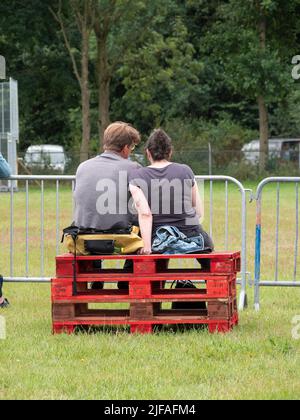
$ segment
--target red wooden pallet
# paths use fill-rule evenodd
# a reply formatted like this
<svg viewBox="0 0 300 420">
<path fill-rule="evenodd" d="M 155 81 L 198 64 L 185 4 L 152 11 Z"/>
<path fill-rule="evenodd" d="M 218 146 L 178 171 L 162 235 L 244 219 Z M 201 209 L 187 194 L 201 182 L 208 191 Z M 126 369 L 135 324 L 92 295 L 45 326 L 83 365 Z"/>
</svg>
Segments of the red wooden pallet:
<svg viewBox="0 0 300 420">
<path fill-rule="evenodd" d="M 52 280 L 53 333 L 65 331 L 71 334 L 77 326 L 120 325 L 129 325 L 132 332 L 152 332 L 155 325 L 194 324 L 204 324 L 208 325 L 210 332 L 229 332 L 238 322 L 238 316 L 236 300 L 236 275 L 240 268 L 240 253 L 223 253 L 221 254 L 170 256 L 153 255 L 149 256 L 116 256 L 78 257 L 76 261 L 76 284 L 77 292 L 74 296 L 74 256 L 69 254 L 57 257 L 57 278 Z M 205 271 L 198 269 L 184 269 L 176 270 L 168 268 L 167 260 L 185 260 L 196 259 L 210 261 L 210 267 Z M 133 273 L 126 273 L 122 270 L 102 269 L 95 269 L 93 263 L 100 260 L 105 261 L 116 261 L 133 260 Z M 174 280 L 188 280 L 205 282 L 206 287 L 199 289 L 169 289 L 164 287 L 165 282 Z M 206 302 L 202 309 L 186 310 L 167 310 L 162 308 L 162 304 L 176 302 Z M 108 304 L 112 307 L 119 303 L 128 304 L 128 310 L 112 309 L 90 309 L 89 304 Z M 107 288 L 107 283 L 116 283 L 125 281 L 128 285 L 128 290 L 122 290 Z M 88 284 L 95 281 L 101 281 L 105 286 L 104 290 L 95 291 L 89 289 Z"/>
</svg>

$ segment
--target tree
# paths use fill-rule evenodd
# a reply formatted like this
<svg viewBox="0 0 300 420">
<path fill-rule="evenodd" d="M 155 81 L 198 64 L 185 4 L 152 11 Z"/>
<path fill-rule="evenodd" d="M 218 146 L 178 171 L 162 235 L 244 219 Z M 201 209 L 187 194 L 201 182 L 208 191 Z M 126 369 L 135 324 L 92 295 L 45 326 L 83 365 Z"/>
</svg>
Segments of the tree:
<svg viewBox="0 0 300 420">
<path fill-rule="evenodd" d="M 218 9 L 218 18 L 215 22 L 212 33 L 208 34 L 206 38 L 207 45 L 213 46 L 214 54 L 218 54 L 226 75 L 227 84 L 236 92 L 248 98 L 256 101 L 259 111 L 260 143 L 260 170 L 263 171 L 266 167 L 268 155 L 269 126 L 268 107 L 271 103 L 277 102 L 288 93 L 291 85 L 291 80 L 289 68 L 290 58 L 287 62 L 287 52 L 291 51 L 295 43 L 297 30 L 296 11 L 299 4 L 299 0 L 250 0 L 246 2 L 242 0 L 229 0 L 229 2 L 221 4 Z"/>
<path fill-rule="evenodd" d="M 81 160 L 87 158 L 89 152 L 98 150 L 104 130 L 112 119 L 126 119 L 146 133 L 156 125 L 173 125 L 195 127 L 195 134 L 200 123 L 211 132 L 211 127 L 218 126 L 218 136 L 214 139 L 218 147 L 224 125 L 219 123 L 226 120 L 243 128 L 258 129 L 258 107 L 259 109 L 263 156 L 266 161 L 268 132 L 278 135 L 298 132 L 299 120 L 295 105 L 300 95 L 294 95 L 295 83 L 291 76 L 291 58 L 298 54 L 299 32 L 297 25 L 299 0 L 135 0 L 49 0 L 45 2 L 41 0 L 1 0 L 0 5 L 0 53 L 6 57 L 9 75 L 19 80 L 21 144 L 22 149 L 33 143 L 54 143 L 77 149 L 81 142 Z M 56 25 L 51 14 L 50 7 L 55 14 Z M 63 25 L 57 24 L 60 17 Z"/>
<path fill-rule="evenodd" d="M 22 152 L 32 144 L 50 143 L 62 145 L 69 148 L 74 140 L 71 124 L 69 120 L 69 109 L 76 107 L 78 102 L 77 90 L 72 75 L 72 71 L 63 46 L 57 36 L 57 28 L 53 23 L 52 16 L 49 10 L 49 4 L 53 6 L 57 3 L 53 0 L 47 2 L 40 0 L 1 0 L 0 5 L 0 25 L 1 29 L 0 42 L 0 51 L 5 55 L 7 63 L 7 76 L 15 78 L 19 82 L 20 124 L 20 148 Z"/>
<path fill-rule="evenodd" d="M 98 122 L 100 145 L 102 142 L 103 134 L 110 122 L 111 88 L 111 84 L 118 68 L 123 62 L 127 51 L 135 48 L 138 42 L 148 30 L 153 16 L 161 0 L 154 2 L 147 0 L 138 0 L 133 2 L 130 0 L 98 0 L 96 3 L 94 29 L 97 50 L 96 59 L 98 94 L 98 104 L 99 108 L 98 117 Z"/>
<path fill-rule="evenodd" d="M 64 11 L 62 0 L 59 0 L 58 11 L 51 10 L 54 17 L 60 26 L 64 41 L 72 62 L 73 70 L 80 87 L 81 95 L 82 119 L 82 140 L 80 154 L 80 161 L 82 162 L 88 159 L 89 155 L 91 132 L 90 109 L 90 101 L 89 64 L 89 59 L 90 39 L 95 19 L 95 4 L 94 0 L 68 0 L 64 3 L 67 10 L 67 17 Z M 81 41 L 80 52 L 81 70 L 77 62 L 77 56 L 78 50 L 72 46 L 71 33 L 73 29 L 75 23 L 80 36 Z"/>
<path fill-rule="evenodd" d="M 117 68 L 122 62 L 124 55 L 128 49 L 134 45 L 141 34 L 146 30 L 151 18 L 155 5 L 149 0 L 141 0 L 133 2 L 129 0 L 64 0 L 60 0 L 58 11 L 52 13 L 60 25 L 66 47 L 70 56 L 75 74 L 80 86 L 82 99 L 83 121 L 83 137 L 81 153 L 82 159 L 87 157 L 90 133 L 90 111 L 88 106 L 91 94 L 89 88 L 89 56 L 96 69 L 96 82 L 98 90 L 98 129 L 101 148 L 103 134 L 110 122 L 111 84 Z M 77 34 L 81 41 L 80 53 L 81 61 L 81 73 L 76 60 L 78 53 L 77 48 L 73 46 L 71 41 L 75 22 L 77 27 Z M 88 54 L 95 44 L 96 55 Z"/>
<path fill-rule="evenodd" d="M 173 4 L 164 5 L 159 9 L 160 13 L 153 19 L 151 27 L 135 48 L 131 48 L 126 55 L 123 64 L 119 69 L 118 73 L 125 89 L 123 97 L 118 105 L 123 110 L 125 109 L 130 120 L 138 121 L 144 130 L 149 130 L 156 126 L 162 125 L 166 120 L 178 117 L 184 117 L 188 111 L 191 98 L 199 86 L 199 75 L 203 67 L 201 61 L 195 59 L 195 49 L 188 39 L 188 32 L 181 15 L 181 8 Z"/>
</svg>

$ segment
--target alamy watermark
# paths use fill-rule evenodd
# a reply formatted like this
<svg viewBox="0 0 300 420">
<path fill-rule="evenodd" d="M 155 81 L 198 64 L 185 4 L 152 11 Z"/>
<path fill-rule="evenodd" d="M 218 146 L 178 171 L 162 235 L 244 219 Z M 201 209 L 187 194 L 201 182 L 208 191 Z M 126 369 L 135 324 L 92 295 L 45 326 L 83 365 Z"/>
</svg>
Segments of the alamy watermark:
<svg viewBox="0 0 300 420">
<path fill-rule="evenodd" d="M 6 340 L 6 321 L 5 317 L 1 316 L 0 317 L 0 340 Z"/>
<path fill-rule="evenodd" d="M 144 179 L 137 179 L 131 180 L 131 184 L 140 188 L 143 192 L 147 201 L 149 202 L 151 209 L 153 215 L 189 215 L 185 222 L 189 225 L 194 225 L 200 223 L 195 212 L 196 203 L 192 199 L 193 193 L 194 179 L 188 179 L 184 180 L 175 178 L 171 180 L 165 179 L 152 179 L 150 185 Z M 96 206 L 98 214 L 102 216 L 109 215 L 138 215 L 132 198 L 130 199 L 128 184 L 128 175 L 126 171 L 120 171 L 118 181 L 104 178 L 99 180 L 96 186 L 96 191 L 98 195 Z M 200 199 L 204 204 L 204 182 L 198 183 Z M 204 216 L 204 206 L 202 206 L 201 222 L 203 222 Z"/>
<path fill-rule="evenodd" d="M 292 338 L 295 340 L 300 340 L 300 315 L 296 316 L 295 316 L 292 321 L 293 328 L 292 329 Z"/>
<path fill-rule="evenodd" d="M 294 65 L 292 72 L 292 78 L 295 80 L 300 80 L 300 55 L 295 55 L 292 60 L 292 64 Z"/>
</svg>

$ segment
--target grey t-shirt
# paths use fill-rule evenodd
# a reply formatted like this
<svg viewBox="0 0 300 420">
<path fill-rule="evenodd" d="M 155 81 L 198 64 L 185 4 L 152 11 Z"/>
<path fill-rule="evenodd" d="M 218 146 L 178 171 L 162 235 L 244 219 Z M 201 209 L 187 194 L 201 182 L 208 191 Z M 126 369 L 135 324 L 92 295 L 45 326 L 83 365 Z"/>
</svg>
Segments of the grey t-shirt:
<svg viewBox="0 0 300 420">
<path fill-rule="evenodd" d="M 195 209 L 192 204 L 192 190 L 195 183 L 195 177 L 193 171 L 186 165 L 173 163 L 164 168 L 150 168 L 152 167 L 143 168 L 133 171 L 130 176 L 130 184 L 141 188 L 145 195 L 149 203 L 153 216 L 154 232 L 158 227 L 166 225 L 178 227 L 183 232 L 187 234 L 191 231 L 199 231 L 200 225 Z"/>
<path fill-rule="evenodd" d="M 124 159 L 120 156 L 111 152 L 107 152 L 80 165 L 77 171 L 76 178 L 76 185 L 74 193 L 75 205 L 75 223 L 79 228 L 105 230 L 126 229 L 138 220 L 129 210 L 130 193 L 129 192 L 129 182 L 128 178 L 131 171 L 139 169 L 141 166 L 137 163 Z"/>
</svg>

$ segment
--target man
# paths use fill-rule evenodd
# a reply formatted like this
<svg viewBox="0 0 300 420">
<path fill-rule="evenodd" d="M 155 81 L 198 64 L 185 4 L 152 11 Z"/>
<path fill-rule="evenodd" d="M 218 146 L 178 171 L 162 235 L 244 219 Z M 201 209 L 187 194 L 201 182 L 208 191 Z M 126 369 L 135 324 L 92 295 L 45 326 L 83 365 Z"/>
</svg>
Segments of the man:
<svg viewBox="0 0 300 420">
<path fill-rule="evenodd" d="M 80 228 L 85 229 L 94 229 L 98 231 L 110 231 L 112 232 L 127 229 L 134 224 L 137 224 L 137 217 L 132 214 L 129 209 L 130 195 L 128 186 L 129 184 L 129 175 L 131 171 L 138 169 L 140 165 L 129 160 L 130 155 L 141 140 L 141 136 L 137 130 L 129 124 L 122 122 L 117 122 L 110 125 L 106 130 L 104 134 L 104 153 L 97 157 L 87 161 L 79 166 L 76 176 L 76 185 L 74 194 L 75 202 L 75 225 Z M 94 283 L 93 289 L 100 289 L 104 286 L 100 283 Z M 126 263 L 124 269 L 131 270 L 132 268 L 130 264 Z M 127 285 L 119 284 L 120 288 Z M 99 262 L 99 269 L 101 266 L 101 262 Z"/>
<path fill-rule="evenodd" d="M 141 139 L 138 131 L 128 124 L 121 122 L 116 122 L 108 127 L 104 134 L 104 153 L 97 157 L 87 161 L 80 165 L 77 171 L 76 178 L 76 186 L 74 194 L 75 202 L 76 206 L 75 211 L 75 225 L 84 229 L 94 229 L 104 231 L 125 229 L 129 227 L 134 221 L 132 214 L 128 210 L 128 206 L 130 198 L 128 187 L 128 174 L 132 171 L 139 168 L 139 164 L 132 162 L 128 160 L 135 147 L 139 144 Z"/>
<path fill-rule="evenodd" d="M 9 166 L 5 159 L 3 157 L 1 153 L 0 154 L 0 179 L 3 178 L 7 178 L 11 176 L 11 171 Z M 2 292 L 3 278 L 0 274 L 0 310 L 9 306 L 9 303 L 7 299 L 3 297 Z"/>
</svg>

